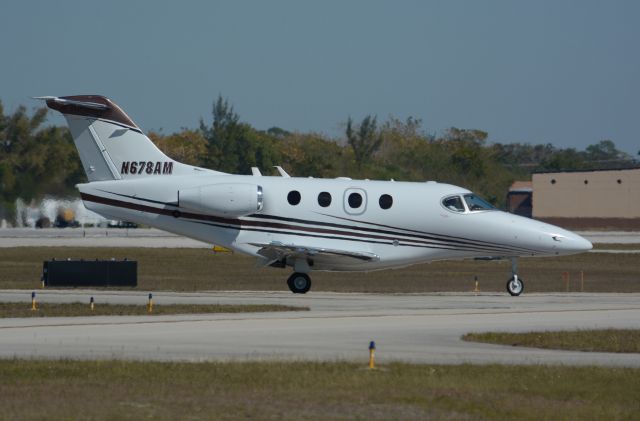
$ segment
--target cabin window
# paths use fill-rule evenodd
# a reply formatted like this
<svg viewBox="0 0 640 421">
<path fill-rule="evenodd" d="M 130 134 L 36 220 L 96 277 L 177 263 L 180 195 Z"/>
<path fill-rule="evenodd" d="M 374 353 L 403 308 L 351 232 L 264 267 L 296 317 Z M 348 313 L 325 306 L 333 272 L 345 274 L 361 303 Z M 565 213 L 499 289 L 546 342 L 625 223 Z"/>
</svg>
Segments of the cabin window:
<svg viewBox="0 0 640 421">
<path fill-rule="evenodd" d="M 367 192 L 363 189 L 355 187 L 345 189 L 342 199 L 342 205 L 344 210 L 347 214 L 354 215 L 358 215 L 362 214 L 366 211 L 367 207 Z"/>
<path fill-rule="evenodd" d="M 379 206 L 383 209 L 388 209 L 392 206 L 393 202 L 393 197 L 388 194 L 384 194 L 380 196 L 379 201 Z"/>
<path fill-rule="evenodd" d="M 318 196 L 318 204 L 322 207 L 327 207 L 331 204 L 332 200 L 331 194 L 327 192 L 320 192 Z"/>
<path fill-rule="evenodd" d="M 294 190 L 288 193 L 287 199 L 289 204 L 294 206 L 299 204 L 301 199 L 301 195 L 298 191 Z"/>
<path fill-rule="evenodd" d="M 355 209 L 359 208 L 362 204 L 363 202 L 362 195 L 354 192 L 355 193 L 351 193 L 348 197 L 348 203 L 350 207 Z"/>
<path fill-rule="evenodd" d="M 478 211 L 493 210 L 496 208 L 486 201 L 477 196 L 473 194 L 465 194 L 464 198 L 468 208 L 471 211 Z"/>
<path fill-rule="evenodd" d="M 452 196 L 444 199 L 442 203 L 444 207 L 452 211 L 457 212 L 465 212 L 465 208 L 461 198 L 460 196 Z"/>
</svg>

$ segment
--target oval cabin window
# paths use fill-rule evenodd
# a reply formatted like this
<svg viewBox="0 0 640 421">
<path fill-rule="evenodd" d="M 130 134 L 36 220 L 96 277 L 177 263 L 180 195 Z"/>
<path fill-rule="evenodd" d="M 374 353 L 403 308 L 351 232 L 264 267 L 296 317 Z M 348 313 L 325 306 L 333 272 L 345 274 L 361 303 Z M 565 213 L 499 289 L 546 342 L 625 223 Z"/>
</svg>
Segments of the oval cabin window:
<svg viewBox="0 0 640 421">
<path fill-rule="evenodd" d="M 331 204 L 332 200 L 331 194 L 327 192 L 320 192 L 318 196 L 318 204 L 322 207 L 327 207 Z"/>
<path fill-rule="evenodd" d="M 393 197 L 387 194 L 384 194 L 380 196 L 379 200 L 379 204 L 382 209 L 388 209 L 392 206 L 393 202 Z"/>
<path fill-rule="evenodd" d="M 287 199 L 289 204 L 294 206 L 299 204 L 301 200 L 301 196 L 299 192 L 294 190 L 288 193 Z"/>
<path fill-rule="evenodd" d="M 360 207 L 362 205 L 363 201 L 362 196 L 358 193 L 351 193 L 348 198 L 348 203 L 350 207 L 355 209 Z"/>
</svg>

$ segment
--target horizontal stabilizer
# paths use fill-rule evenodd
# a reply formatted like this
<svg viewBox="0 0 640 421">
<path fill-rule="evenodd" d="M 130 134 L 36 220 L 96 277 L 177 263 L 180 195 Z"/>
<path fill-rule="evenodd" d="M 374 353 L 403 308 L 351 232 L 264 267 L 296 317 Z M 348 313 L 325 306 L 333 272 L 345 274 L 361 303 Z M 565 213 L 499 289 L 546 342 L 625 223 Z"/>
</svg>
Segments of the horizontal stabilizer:
<svg viewBox="0 0 640 421">
<path fill-rule="evenodd" d="M 62 97 L 50 96 L 45 96 L 35 97 L 33 99 L 44 100 L 49 108 L 61 112 L 65 117 L 70 116 L 79 116 L 92 118 L 110 122 L 142 133 L 140 129 L 126 113 L 116 104 L 108 98 L 98 95 L 75 95 Z"/>
<path fill-rule="evenodd" d="M 88 101 L 81 101 L 62 98 L 51 96 L 44 96 L 40 97 L 32 97 L 35 99 L 49 101 L 62 105 L 71 105 L 83 108 L 98 110 L 106 110 L 110 109 L 110 106 L 106 104 Z"/>
</svg>

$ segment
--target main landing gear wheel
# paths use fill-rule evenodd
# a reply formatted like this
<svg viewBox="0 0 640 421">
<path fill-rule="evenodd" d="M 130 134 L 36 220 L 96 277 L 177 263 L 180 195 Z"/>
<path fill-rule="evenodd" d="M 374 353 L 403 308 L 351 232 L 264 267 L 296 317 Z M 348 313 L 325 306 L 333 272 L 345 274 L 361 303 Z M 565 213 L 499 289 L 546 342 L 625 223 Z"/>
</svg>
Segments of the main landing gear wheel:
<svg viewBox="0 0 640 421">
<path fill-rule="evenodd" d="M 507 290 L 511 296 L 518 296 L 522 293 L 524 289 L 524 285 L 522 280 L 516 275 L 515 275 L 507 281 Z"/>
<path fill-rule="evenodd" d="M 287 283 L 290 290 L 294 293 L 303 294 L 309 291 L 311 287 L 311 280 L 308 275 L 303 273 L 295 272 L 288 278 Z"/>
</svg>

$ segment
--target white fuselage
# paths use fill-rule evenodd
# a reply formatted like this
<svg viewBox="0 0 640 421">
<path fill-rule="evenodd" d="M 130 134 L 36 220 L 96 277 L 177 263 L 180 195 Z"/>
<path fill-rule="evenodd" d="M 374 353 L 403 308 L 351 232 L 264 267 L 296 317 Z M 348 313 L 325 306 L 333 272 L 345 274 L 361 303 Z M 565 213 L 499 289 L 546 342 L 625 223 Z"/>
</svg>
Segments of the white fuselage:
<svg viewBox="0 0 640 421">
<path fill-rule="evenodd" d="M 421 183 L 336 179 L 292 178 L 279 166 L 280 177 L 263 177 L 258 168 L 252 168 L 252 176 L 227 174 L 178 162 L 165 155 L 115 102 L 101 95 L 41 96 L 49 108 L 62 112 L 65 117 L 89 182 L 78 186 L 86 207 L 104 216 L 144 224 L 258 257 L 261 264 L 277 267 L 293 266 L 294 272 L 286 282 L 293 293 L 305 293 L 310 290 L 311 280 L 307 273 L 313 270 L 365 271 L 404 266 L 434 260 L 476 258 L 512 258 L 512 275 L 507 284 L 507 291 L 513 296 L 522 294 L 523 284 L 517 273 L 516 258 L 520 256 L 541 256 L 577 253 L 591 249 L 591 243 L 577 235 L 558 227 L 499 211 L 464 188 L 432 182 Z"/>
<path fill-rule="evenodd" d="M 496 210 L 470 211 L 453 211 L 443 206 L 442 200 L 450 195 L 469 194 L 468 190 L 451 185 L 432 182 L 407 182 L 276 177 L 216 174 L 194 171 L 194 175 L 179 175 L 93 182 L 79 185 L 86 208 L 106 216 L 147 225 L 258 257 L 259 244 L 281 244 L 323 249 L 351 251 L 376 255 L 377 259 L 366 261 L 318 261 L 312 270 L 373 270 L 444 259 L 480 258 L 557 255 L 577 253 L 590 249 L 592 245 L 580 236 L 555 226 Z M 217 208 L 216 199 L 196 196 L 193 189 L 204 185 L 201 195 L 206 196 L 207 188 L 220 184 L 255 185 L 261 190 L 261 208 L 245 215 L 224 214 L 235 203 L 233 199 Z M 185 202 L 188 193 L 204 204 L 199 207 L 193 206 L 186 208 L 180 204 L 180 191 Z M 379 202 L 381 195 L 390 195 L 393 203 L 388 209 L 383 209 Z M 350 206 L 348 198 L 355 191 L 363 200 L 359 206 Z M 331 204 L 321 207 L 318 197 L 322 191 L 330 195 Z M 289 203 L 288 196 L 291 191 L 298 191 L 300 199 L 298 204 Z"/>
</svg>

